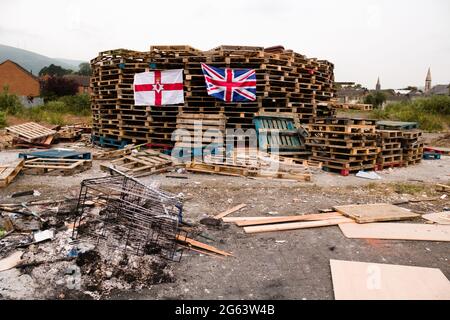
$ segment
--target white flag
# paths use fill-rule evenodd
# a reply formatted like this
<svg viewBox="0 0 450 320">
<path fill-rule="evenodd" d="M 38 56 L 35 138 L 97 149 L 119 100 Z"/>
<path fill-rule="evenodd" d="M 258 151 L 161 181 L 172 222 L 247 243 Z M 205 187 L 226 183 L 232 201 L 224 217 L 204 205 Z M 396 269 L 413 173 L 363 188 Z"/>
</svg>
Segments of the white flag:
<svg viewBox="0 0 450 320">
<path fill-rule="evenodd" d="M 175 70 L 154 71 L 134 74 L 134 95 L 135 105 L 143 106 L 155 106 L 170 105 L 184 103 L 183 78 L 183 69 L 173 69 Z"/>
</svg>

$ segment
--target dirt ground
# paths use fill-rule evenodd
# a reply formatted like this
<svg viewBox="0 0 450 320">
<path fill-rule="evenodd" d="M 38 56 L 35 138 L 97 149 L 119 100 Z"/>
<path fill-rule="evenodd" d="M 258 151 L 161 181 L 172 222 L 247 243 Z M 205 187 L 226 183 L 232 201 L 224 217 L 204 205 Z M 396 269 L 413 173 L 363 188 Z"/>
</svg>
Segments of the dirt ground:
<svg viewBox="0 0 450 320">
<path fill-rule="evenodd" d="M 337 226 L 282 232 L 276 232 L 251 235 L 245 234 L 241 228 L 227 223 L 222 228 L 202 226 L 204 235 L 215 240 L 199 239 L 204 242 L 233 253 L 233 257 L 223 258 L 202 255 L 192 251 L 185 252 L 180 263 L 170 262 L 173 281 L 151 286 L 142 290 L 131 288 L 115 290 L 105 298 L 114 299 L 334 299 L 329 263 L 330 259 L 346 260 L 439 268 L 450 280 L 450 269 L 448 243 L 441 242 L 346 239 Z M 213 215 L 241 203 L 246 203 L 247 207 L 231 216 L 268 216 L 305 214 L 343 204 L 390 202 L 412 199 L 438 198 L 438 200 L 401 205 L 418 213 L 442 212 L 445 207 L 450 207 L 449 196 L 441 200 L 442 193 L 435 191 L 435 183 L 450 183 L 450 156 L 440 160 L 424 161 L 416 166 L 380 171 L 381 180 L 366 180 L 353 176 L 343 177 L 336 174 L 321 172 L 314 174 L 312 182 L 285 182 L 199 174 L 179 174 L 189 178 L 181 180 L 167 177 L 163 174 L 142 178 L 143 183 L 158 183 L 162 189 L 175 193 L 183 193 L 185 197 L 184 208 L 184 218 L 195 224 L 208 215 Z M 74 198 L 78 196 L 79 186 L 82 179 L 104 176 L 104 172 L 99 170 L 100 161 L 95 161 L 92 170 L 69 177 L 20 176 L 8 187 L 0 190 L 0 203 L 44 199 Z M 34 279 L 39 273 L 21 273 L 16 270 L 0 272 L 0 298 L 43 298 L 38 293 L 43 282 Z M 40 197 L 25 197 L 18 200 L 9 198 L 12 193 L 31 189 L 40 190 Z M 17 151 L 0 152 L 0 163 L 17 158 Z M 52 298 L 62 298 L 58 291 L 45 296 Z M 417 218 L 415 222 L 424 223 L 423 219 Z M 87 150 L 81 146 L 78 150 Z"/>
</svg>

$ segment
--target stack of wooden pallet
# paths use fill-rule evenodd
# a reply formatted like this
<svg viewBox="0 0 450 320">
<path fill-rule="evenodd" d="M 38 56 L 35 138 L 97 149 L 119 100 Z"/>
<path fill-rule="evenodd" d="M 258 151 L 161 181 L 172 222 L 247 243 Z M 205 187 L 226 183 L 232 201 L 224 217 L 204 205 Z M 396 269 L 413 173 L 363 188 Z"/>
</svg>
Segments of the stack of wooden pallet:
<svg viewBox="0 0 450 320">
<path fill-rule="evenodd" d="M 376 130 L 377 138 L 377 145 L 379 148 L 379 153 L 377 159 L 377 170 L 381 170 L 387 168 L 402 166 L 403 164 L 402 133 L 401 131 L 391 130 Z"/>
<path fill-rule="evenodd" d="M 179 113 L 176 121 L 177 125 L 176 126 L 177 130 L 173 132 L 172 140 L 175 141 L 175 153 L 178 153 L 179 158 L 190 157 L 193 155 L 202 155 L 204 151 L 207 153 L 214 153 L 216 148 L 223 148 L 225 141 L 226 117 L 222 114 L 207 114 Z"/>
<path fill-rule="evenodd" d="M 258 112 L 281 112 L 297 114 L 303 123 L 318 117 L 328 117 L 333 115 L 333 108 L 326 103 L 334 96 L 333 81 L 333 64 L 326 61 L 308 58 L 291 50 L 283 50 L 266 52 L 262 47 L 232 46 L 221 46 L 208 51 L 200 51 L 188 46 L 152 46 L 149 52 L 138 52 L 120 49 L 100 53 L 96 59 L 92 60 L 93 76 L 91 82 L 93 93 L 92 102 L 93 116 L 93 142 L 106 146 L 123 147 L 124 143 L 148 142 L 154 144 L 174 145 L 171 139 L 172 132 L 176 129 L 176 120 L 179 112 L 192 113 L 215 114 L 219 113 L 226 116 L 228 128 L 253 129 L 253 116 Z M 133 98 L 133 75 L 147 70 L 184 69 L 185 78 L 184 82 L 185 104 L 159 107 L 135 106 Z M 257 84 L 257 101 L 242 103 L 237 102 L 229 103 L 215 99 L 207 94 L 201 63 L 206 63 L 215 67 L 226 68 L 251 68 L 256 70 Z"/>
<path fill-rule="evenodd" d="M 347 175 L 351 172 L 370 169 L 375 169 L 378 152 L 376 133 L 375 121 L 362 119 L 332 118 L 328 118 L 308 125 L 309 137 L 306 138 L 307 145 L 311 147 L 312 154 L 311 159 L 323 162 L 324 169 L 331 171 L 338 171 L 342 175 Z"/>
<path fill-rule="evenodd" d="M 422 135 L 422 131 L 418 130 L 402 130 L 402 139 L 403 157 L 404 165 L 408 166 L 417 164 L 421 162 L 424 152 L 424 144 L 421 139 Z"/>
<path fill-rule="evenodd" d="M 418 123 L 414 122 L 386 121 L 378 121 L 376 125 L 379 132 L 391 132 L 391 135 L 395 135 L 397 140 L 395 142 L 401 142 L 402 163 L 404 166 L 413 165 L 420 163 L 422 159 L 424 151 L 424 145 L 421 138 L 423 133 L 418 129 Z M 399 157 L 399 151 L 397 147 L 396 150 L 391 153 L 395 154 L 397 160 Z M 388 151 L 382 149 L 381 152 L 387 156 Z"/>
</svg>

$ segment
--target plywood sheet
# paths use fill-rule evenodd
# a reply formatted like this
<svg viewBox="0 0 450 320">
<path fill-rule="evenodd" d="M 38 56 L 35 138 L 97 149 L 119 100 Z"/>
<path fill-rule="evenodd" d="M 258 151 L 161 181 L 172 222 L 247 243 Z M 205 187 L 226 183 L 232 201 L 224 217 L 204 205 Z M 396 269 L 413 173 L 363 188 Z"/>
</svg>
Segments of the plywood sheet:
<svg viewBox="0 0 450 320">
<path fill-rule="evenodd" d="M 439 213 L 434 213 L 422 215 L 422 218 L 434 222 L 438 224 L 446 225 L 450 225 L 450 212 L 441 212 Z"/>
<path fill-rule="evenodd" d="M 344 235 L 348 238 L 377 239 L 406 240 L 440 241 L 450 241 L 450 225 L 413 224 L 409 223 L 372 223 L 368 224 L 347 223 L 341 224 L 339 226 Z"/>
<path fill-rule="evenodd" d="M 364 223 L 382 221 L 392 221 L 408 219 L 421 216 L 408 210 L 394 205 L 383 203 L 379 204 L 348 205 L 342 206 L 338 206 L 334 207 L 335 210 L 341 213 L 346 216 L 353 218 L 359 223 Z"/>
<path fill-rule="evenodd" d="M 450 300 L 450 283 L 440 269 L 408 266 L 334 260 L 330 260 L 332 278 L 335 300 L 442 300 Z"/>
</svg>

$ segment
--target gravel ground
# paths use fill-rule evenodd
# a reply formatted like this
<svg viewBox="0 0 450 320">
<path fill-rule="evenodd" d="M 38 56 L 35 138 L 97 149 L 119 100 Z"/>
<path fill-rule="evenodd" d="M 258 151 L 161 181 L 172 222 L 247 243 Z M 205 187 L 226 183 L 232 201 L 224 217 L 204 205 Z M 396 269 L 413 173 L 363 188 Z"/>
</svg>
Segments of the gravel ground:
<svg viewBox="0 0 450 320">
<path fill-rule="evenodd" d="M 344 237 L 338 227 L 329 227 L 251 235 L 245 234 L 241 228 L 231 225 L 220 229 L 204 226 L 204 233 L 216 241 L 201 240 L 224 250 L 232 252 L 234 257 L 222 259 L 187 251 L 180 263 L 172 263 L 175 282 L 156 285 L 142 291 L 125 290 L 114 292 L 109 298 L 157 299 L 333 299 L 329 259 L 336 259 L 440 268 L 449 279 L 450 272 L 448 244 L 440 242 L 349 239 Z M 353 175 L 346 177 L 324 172 L 314 174 L 312 182 L 303 183 L 260 180 L 212 175 L 184 174 L 185 180 L 168 178 L 163 174 L 142 178 L 144 183 L 156 183 L 166 190 L 185 195 L 184 217 L 194 223 L 209 215 L 213 215 L 240 203 L 246 203 L 247 207 L 232 216 L 269 216 L 311 213 L 340 204 L 385 202 L 441 196 L 433 187 L 436 182 L 448 183 L 450 179 L 450 156 L 438 161 L 424 161 L 417 166 L 380 171 L 381 180 L 364 180 Z M 20 201 L 44 199 L 59 199 L 64 196 L 77 197 L 80 183 L 83 179 L 104 176 L 99 167 L 100 161 L 95 161 L 91 170 L 69 177 L 53 177 L 20 175 L 9 187 L 0 190 L 0 202 L 11 202 L 10 195 L 15 192 L 33 189 L 40 191 L 41 197 L 20 198 Z M 37 298 L 32 292 L 38 291 L 37 284 L 29 274 L 22 274 L 15 269 L 0 273 L 0 294 L 5 298 Z M 448 197 L 437 201 L 416 203 L 403 206 L 419 213 L 438 212 L 450 206 Z M 17 151 L 0 152 L 0 164 L 17 158 Z M 422 223 L 422 219 L 418 217 L 417 222 Z"/>
</svg>

